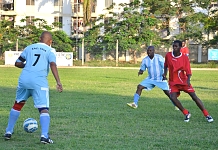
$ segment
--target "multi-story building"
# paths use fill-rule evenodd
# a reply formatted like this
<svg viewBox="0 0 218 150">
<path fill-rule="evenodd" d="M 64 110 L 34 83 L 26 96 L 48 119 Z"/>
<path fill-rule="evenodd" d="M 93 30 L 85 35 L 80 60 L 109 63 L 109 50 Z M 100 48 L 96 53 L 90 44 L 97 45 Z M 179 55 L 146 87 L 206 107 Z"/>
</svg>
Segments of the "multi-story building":
<svg viewBox="0 0 218 150">
<path fill-rule="evenodd" d="M 73 34 L 78 34 L 84 31 L 83 24 L 83 0 L 0 0 L 0 13 L 1 19 L 12 20 L 16 23 L 13 25 L 28 25 L 31 21 L 32 19 L 37 18 L 43 19 L 47 21 L 48 25 L 50 25 L 54 22 L 58 22 L 62 23 L 62 27 L 60 28 L 64 31 L 70 36 Z M 97 0 L 93 3 L 92 7 L 92 11 L 91 16 L 93 21 L 95 19 L 101 14 L 106 14 L 107 12 L 105 8 L 109 7 L 113 3 L 115 3 L 117 7 L 119 3 L 128 3 L 134 1 L 132 0 Z M 27 18 L 26 22 L 22 22 L 19 20 L 26 18 L 27 16 Z M 115 10 L 116 11 L 119 9 Z"/>
<path fill-rule="evenodd" d="M 38 18 L 46 20 L 48 25 L 50 25 L 54 22 L 58 22 L 62 23 L 62 25 L 61 29 L 66 32 L 69 36 L 71 36 L 71 32 L 72 18 L 71 20 L 72 13 L 71 0 L 0 0 L 0 14 L 2 19 L 12 20 L 16 23 L 13 25 L 21 25 L 21 26 L 29 24 L 33 18 Z M 26 18 L 27 16 L 27 20 L 25 22 L 21 22 L 20 20 Z"/>
<path fill-rule="evenodd" d="M 83 1 L 85 0 L 72 0 L 72 21 L 73 23 L 72 28 L 73 34 L 74 36 L 79 35 L 79 37 L 81 37 L 83 32 L 84 31 L 90 28 L 90 26 L 84 28 L 83 21 Z M 108 14 L 108 10 L 105 9 L 107 8 L 114 3 L 115 5 L 115 7 L 113 11 L 118 13 L 123 10 L 118 6 L 121 3 L 129 3 L 133 1 L 134 0 L 95 0 L 92 5 L 91 20 L 95 20 L 96 19 L 101 15 L 103 15 Z M 102 21 L 104 21 L 103 19 Z"/>
</svg>

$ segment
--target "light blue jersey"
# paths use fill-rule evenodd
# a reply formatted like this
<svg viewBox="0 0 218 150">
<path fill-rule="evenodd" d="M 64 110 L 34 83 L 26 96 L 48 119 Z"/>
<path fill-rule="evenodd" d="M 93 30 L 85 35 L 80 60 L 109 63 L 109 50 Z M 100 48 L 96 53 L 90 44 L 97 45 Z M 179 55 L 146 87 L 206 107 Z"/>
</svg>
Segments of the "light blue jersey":
<svg viewBox="0 0 218 150">
<path fill-rule="evenodd" d="M 26 60 L 26 64 L 24 68 L 23 67 L 22 72 L 19 79 L 19 87 L 22 87 L 28 89 L 35 89 L 37 85 L 38 86 L 43 87 L 48 87 L 47 77 L 49 72 L 49 65 L 51 62 L 55 62 L 56 64 L 56 59 L 55 50 L 47 45 L 43 43 L 38 43 L 34 44 L 27 46 L 21 54 L 20 56 L 25 60 Z M 16 61 L 20 61 L 19 59 Z"/>
<path fill-rule="evenodd" d="M 140 70 L 146 71 L 147 68 L 148 74 L 147 80 L 148 79 L 154 80 L 161 81 L 163 77 L 162 77 L 164 66 L 164 60 L 162 56 L 158 54 L 154 54 L 154 55 L 153 59 L 150 59 L 149 56 L 146 56 L 142 61 L 141 65 Z"/>
<path fill-rule="evenodd" d="M 43 43 L 38 43 L 27 46 L 21 54 L 20 57 L 22 58 L 17 59 L 17 62 L 21 62 L 21 60 L 25 61 L 26 62 L 25 66 L 22 70 L 21 74 L 19 78 L 18 85 L 16 93 L 16 101 L 19 102 L 25 100 L 27 100 L 31 95 L 33 98 L 35 107 L 37 108 L 41 108 L 45 107 L 49 108 L 49 90 L 47 78 L 49 71 L 49 67 L 51 62 L 57 63 L 56 62 L 56 60 L 55 49 L 54 49 Z"/>
</svg>

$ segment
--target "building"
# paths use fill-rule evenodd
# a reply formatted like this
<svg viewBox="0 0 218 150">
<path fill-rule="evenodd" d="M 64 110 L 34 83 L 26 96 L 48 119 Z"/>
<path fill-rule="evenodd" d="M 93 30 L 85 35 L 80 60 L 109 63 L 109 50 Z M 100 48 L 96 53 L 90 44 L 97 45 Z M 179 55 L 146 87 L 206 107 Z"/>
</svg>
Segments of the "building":
<svg viewBox="0 0 218 150">
<path fill-rule="evenodd" d="M 62 27 L 60 29 L 66 32 L 68 36 L 73 36 L 77 35 L 77 36 L 81 37 L 83 32 L 84 31 L 90 28 L 90 26 L 86 27 L 83 26 L 83 0 L 0 0 L 0 13 L 1 19 L 11 20 L 16 21 L 14 25 L 18 25 L 22 26 L 30 24 L 32 19 L 37 18 L 43 19 L 47 21 L 48 25 L 50 25 L 54 22 L 58 22 L 62 23 Z M 108 14 L 106 8 L 115 3 L 116 7 L 114 10 L 116 12 L 123 10 L 117 7 L 121 3 L 129 3 L 134 0 L 95 0 L 92 6 L 92 11 L 91 16 L 93 21 L 101 14 Z M 26 22 L 21 22 L 20 20 L 25 18 L 27 17 Z"/>
<path fill-rule="evenodd" d="M 12 20 L 14 20 L 16 25 L 24 26 L 29 24 L 33 18 L 38 18 L 46 20 L 48 25 L 52 25 L 52 23 L 57 22 L 58 22 L 62 23 L 62 27 L 59 29 L 61 29 L 66 32 L 67 35 L 71 36 L 71 32 L 72 20 L 71 18 L 72 14 L 72 9 L 71 0 L 0 0 L 0 11 L 1 19 Z M 26 22 L 22 22 L 19 20 L 26 18 L 27 16 L 27 18 Z"/>
<path fill-rule="evenodd" d="M 84 27 L 83 20 L 83 1 L 85 0 L 72 0 L 72 29 L 73 37 L 77 37 L 80 38 L 83 36 L 83 32 L 92 27 L 90 26 Z M 105 9 L 114 3 L 115 5 L 114 13 L 115 12 L 119 13 L 123 10 L 118 6 L 120 3 L 129 3 L 133 1 L 134 0 L 95 0 L 92 5 L 91 16 L 91 20 L 95 20 L 101 15 L 106 15 L 108 14 L 108 10 Z M 104 21 L 103 19 L 102 21 Z"/>
</svg>

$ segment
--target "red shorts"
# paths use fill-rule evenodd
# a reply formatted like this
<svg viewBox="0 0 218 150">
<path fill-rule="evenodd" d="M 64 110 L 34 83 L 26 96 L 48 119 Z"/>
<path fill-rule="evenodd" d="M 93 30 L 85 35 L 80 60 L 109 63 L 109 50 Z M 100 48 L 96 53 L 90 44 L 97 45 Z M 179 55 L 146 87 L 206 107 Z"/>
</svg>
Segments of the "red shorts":
<svg viewBox="0 0 218 150">
<path fill-rule="evenodd" d="M 190 85 L 191 86 L 185 85 L 170 85 L 170 93 L 177 93 L 177 97 L 178 96 L 180 95 L 180 91 L 183 91 L 187 93 L 191 93 L 195 92 L 194 88 Z"/>
</svg>

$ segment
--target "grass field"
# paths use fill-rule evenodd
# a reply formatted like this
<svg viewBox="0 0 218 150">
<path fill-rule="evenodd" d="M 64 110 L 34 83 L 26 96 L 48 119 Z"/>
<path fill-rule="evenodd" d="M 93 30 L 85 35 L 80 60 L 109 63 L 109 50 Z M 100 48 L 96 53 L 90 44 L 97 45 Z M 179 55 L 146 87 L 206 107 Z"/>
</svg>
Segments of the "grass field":
<svg viewBox="0 0 218 150">
<path fill-rule="evenodd" d="M 39 121 L 38 109 L 34 109 L 32 99 L 29 99 L 22 111 L 19 119 L 15 127 L 14 133 L 10 141 L 5 141 L 3 137 L 0 141 L 0 150 L 38 150 L 42 149 L 57 150 L 158 150 L 217 150 L 218 138 L 218 113 L 217 109 L 218 103 L 218 80 L 217 71 L 200 71 L 194 70 L 191 82 L 195 89 L 197 94 L 202 100 L 204 104 L 214 119 L 214 123 L 208 123 L 201 112 L 192 100 L 184 93 L 181 94 L 180 99 L 184 106 L 191 112 L 192 116 L 189 123 L 183 122 L 184 116 L 180 111 L 176 111 L 171 103 L 160 89 L 156 88 L 149 92 L 143 91 L 142 95 L 139 102 L 139 106 L 136 110 L 130 108 L 125 104 L 132 101 L 137 85 L 147 74 L 137 77 L 137 70 L 105 68 L 60 68 L 59 73 L 63 84 L 64 90 L 62 94 L 55 91 L 55 81 L 50 73 L 48 78 L 50 86 L 50 112 L 51 118 L 50 135 L 55 144 L 47 145 L 40 144 L 40 128 L 34 133 L 25 133 L 22 127 L 23 121 L 27 118 L 31 117 Z M 17 68 L 0 68 L 0 134 L 4 134 L 7 123 L 9 111 L 13 105 L 18 78 L 21 70 Z"/>
</svg>

